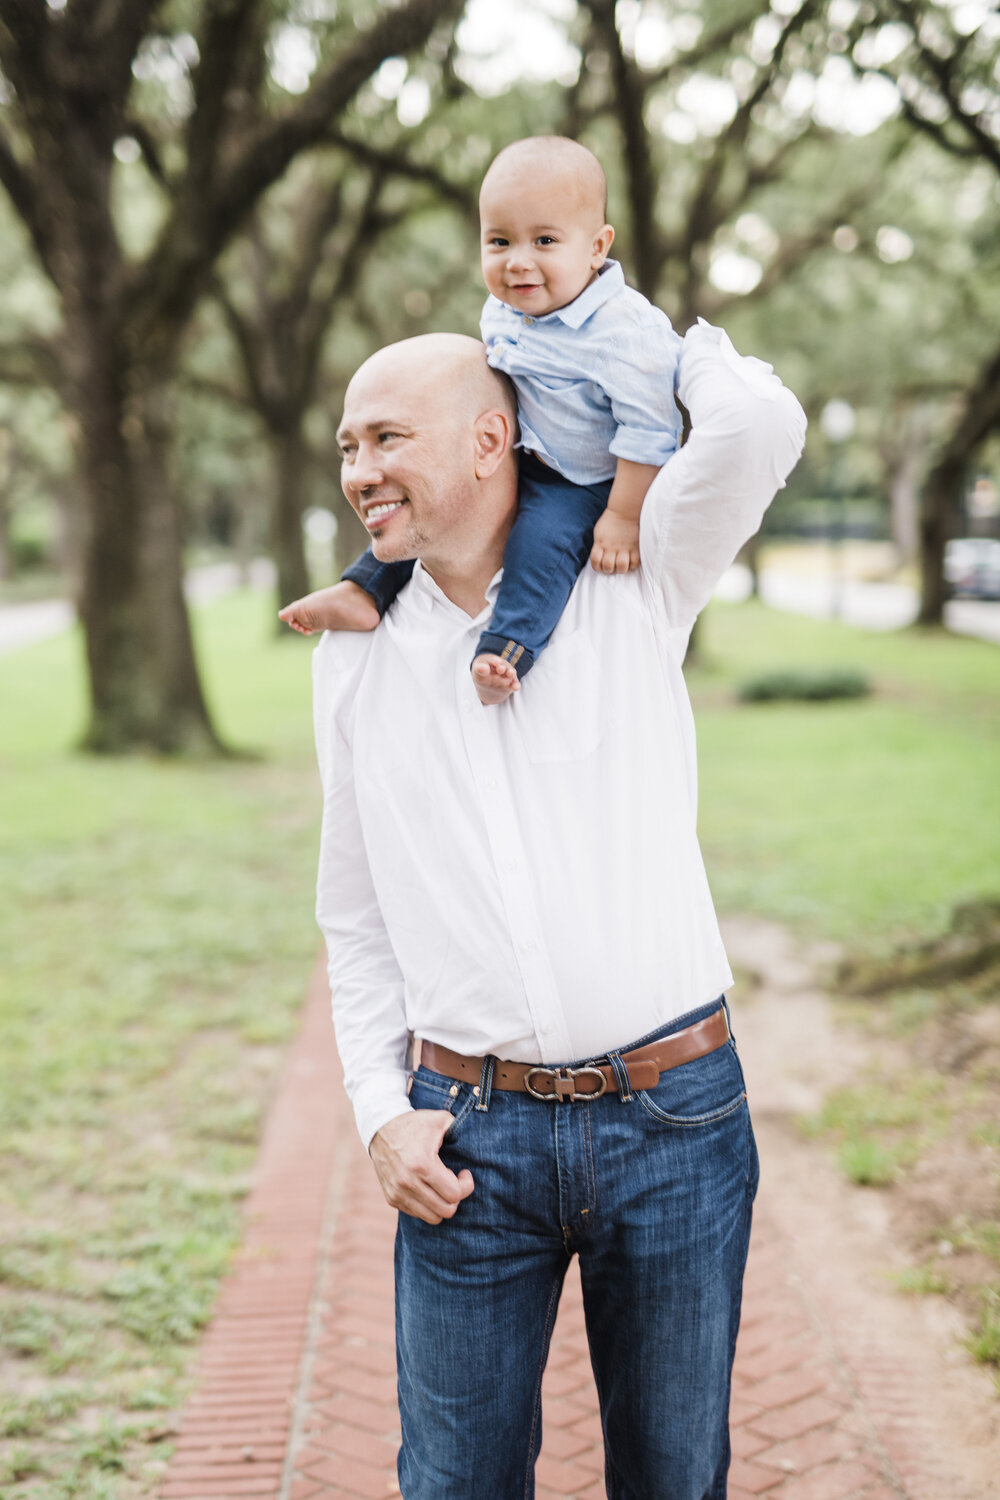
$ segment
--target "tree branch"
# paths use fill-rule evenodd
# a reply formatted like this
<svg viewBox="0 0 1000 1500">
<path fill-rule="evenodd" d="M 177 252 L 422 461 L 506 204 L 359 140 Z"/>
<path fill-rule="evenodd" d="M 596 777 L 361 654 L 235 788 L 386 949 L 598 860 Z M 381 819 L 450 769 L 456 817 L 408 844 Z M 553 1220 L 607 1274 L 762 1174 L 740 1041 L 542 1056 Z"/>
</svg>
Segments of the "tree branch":
<svg viewBox="0 0 1000 1500">
<path fill-rule="evenodd" d="M 474 187 L 454 181 L 431 165 L 415 161 L 402 151 L 379 148 L 345 134 L 337 128 L 331 128 L 324 136 L 325 141 L 346 151 L 358 162 L 387 174 L 399 176 L 433 187 L 439 196 L 452 203 L 467 215 L 474 216 L 477 205 L 477 195 Z"/>
<path fill-rule="evenodd" d="M 52 270 L 49 240 L 37 200 L 37 189 L 30 170 L 18 161 L 7 138 L 0 133 L 0 182 L 7 192 L 13 206 L 27 229 L 40 262 L 48 275 L 52 278 Z"/>
<path fill-rule="evenodd" d="M 436 24 L 460 13 L 465 0 L 410 0 L 382 14 L 376 23 L 358 35 L 358 39 L 337 58 L 295 106 L 249 130 L 233 154 L 233 163 L 220 182 L 216 198 L 216 218 L 221 223 L 238 221 L 260 192 L 278 177 L 298 151 L 322 141 L 331 123 L 352 99 L 386 56 L 407 53 L 423 44 Z"/>
<path fill-rule="evenodd" d="M 971 113 L 962 106 L 956 90 L 955 67 L 960 61 L 966 43 L 953 36 L 954 48 L 947 58 L 942 57 L 924 44 L 920 36 L 919 19 L 910 0 L 892 0 L 892 7 L 911 33 L 915 50 L 922 64 L 936 84 L 941 98 L 948 108 L 951 117 L 966 133 L 976 148 L 979 156 L 986 159 L 1000 174 L 1000 142 L 987 130 L 979 116 Z"/>
<path fill-rule="evenodd" d="M 208 268 L 259 197 L 282 173 L 298 152 L 322 141 L 333 120 L 352 99 L 386 56 L 407 52 L 422 44 L 438 21 L 459 14 L 464 0 L 408 0 L 379 15 L 379 19 L 343 50 L 299 102 L 277 116 L 245 127 L 238 137 L 231 127 L 225 165 L 192 138 L 196 156 L 178 189 L 173 212 L 151 256 L 132 274 L 129 301 L 131 318 L 141 317 L 141 326 L 132 327 L 135 340 L 168 340 L 185 320 L 205 284 Z M 252 0 L 231 0 L 237 18 L 248 18 Z M 205 103 L 203 116 L 216 143 L 220 126 Z M 213 73 L 217 79 L 231 74 L 221 59 Z M 230 33 L 235 41 L 241 31 L 234 19 Z M 200 87 L 207 90 L 209 71 L 204 72 Z"/>
</svg>

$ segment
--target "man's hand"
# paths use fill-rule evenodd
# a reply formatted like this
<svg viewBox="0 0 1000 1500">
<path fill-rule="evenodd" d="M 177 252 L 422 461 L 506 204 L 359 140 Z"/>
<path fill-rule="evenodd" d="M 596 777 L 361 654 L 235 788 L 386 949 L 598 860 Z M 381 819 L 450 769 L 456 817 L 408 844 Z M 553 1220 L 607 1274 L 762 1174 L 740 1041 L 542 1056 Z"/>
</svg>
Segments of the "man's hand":
<svg viewBox="0 0 1000 1500">
<path fill-rule="evenodd" d="M 382 1190 L 389 1205 L 433 1225 L 453 1216 L 460 1201 L 472 1193 L 474 1185 L 471 1173 L 466 1169 L 456 1175 L 440 1160 L 440 1147 L 453 1118 L 447 1110 L 414 1110 L 391 1119 L 372 1138 L 369 1151 Z"/>
</svg>

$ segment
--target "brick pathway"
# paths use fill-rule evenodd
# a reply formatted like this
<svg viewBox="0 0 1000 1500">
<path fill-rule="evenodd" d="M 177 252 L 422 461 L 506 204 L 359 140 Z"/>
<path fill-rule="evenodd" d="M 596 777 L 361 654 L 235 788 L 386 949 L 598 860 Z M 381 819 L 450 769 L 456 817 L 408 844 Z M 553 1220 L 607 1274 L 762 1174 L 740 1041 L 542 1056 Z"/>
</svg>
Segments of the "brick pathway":
<svg viewBox="0 0 1000 1500">
<path fill-rule="evenodd" d="M 394 1216 L 382 1200 L 339 1084 L 323 976 L 318 970 L 311 985 L 301 1036 L 293 1048 L 269 1119 L 254 1191 L 248 1203 L 246 1239 L 203 1345 L 194 1394 L 183 1415 L 176 1450 L 159 1492 L 162 1500 L 380 1500 L 399 1493 L 394 1470 L 398 1438 L 392 1330 L 392 1244 Z M 804 1281 L 792 1244 L 762 1194 L 758 1200 L 735 1377 L 730 1500 L 959 1500 L 955 1478 L 939 1472 L 907 1419 L 907 1371 L 871 1350 L 860 1371 L 849 1368 L 819 1300 Z M 537 1500 L 602 1500 L 605 1494 L 597 1401 L 586 1353 L 578 1277 L 571 1272 L 564 1294 L 543 1386 L 544 1444 L 537 1471 Z"/>
</svg>

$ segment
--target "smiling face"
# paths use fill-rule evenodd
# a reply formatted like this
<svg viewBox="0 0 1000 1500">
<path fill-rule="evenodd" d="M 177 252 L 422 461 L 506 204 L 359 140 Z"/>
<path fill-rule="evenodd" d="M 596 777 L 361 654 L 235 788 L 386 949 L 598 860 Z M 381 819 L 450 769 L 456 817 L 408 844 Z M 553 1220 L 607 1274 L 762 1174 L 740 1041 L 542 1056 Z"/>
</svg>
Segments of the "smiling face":
<svg viewBox="0 0 1000 1500">
<path fill-rule="evenodd" d="M 558 138 L 521 141 L 503 151 L 486 174 L 480 196 L 482 269 L 487 288 L 494 296 L 521 312 L 541 317 L 571 303 L 596 277 L 607 256 L 615 231 L 604 221 L 603 174 L 595 158 L 577 143 Z"/>
<path fill-rule="evenodd" d="M 367 361 L 350 382 L 338 434 L 343 492 L 368 531 L 376 559 L 386 562 L 420 557 L 429 566 L 453 564 L 482 542 L 481 488 L 506 456 L 513 470 L 510 450 L 515 428 L 515 407 L 505 382 L 488 369 L 480 342 L 455 335 L 429 335 L 384 348 Z"/>
</svg>

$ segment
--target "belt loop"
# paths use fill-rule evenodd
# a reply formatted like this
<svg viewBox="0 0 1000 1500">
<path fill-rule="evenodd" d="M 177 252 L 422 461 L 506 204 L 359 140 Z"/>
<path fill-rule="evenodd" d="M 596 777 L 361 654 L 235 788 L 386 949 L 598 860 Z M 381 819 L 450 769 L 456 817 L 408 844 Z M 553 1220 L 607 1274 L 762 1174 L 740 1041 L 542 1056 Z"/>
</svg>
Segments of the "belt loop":
<svg viewBox="0 0 1000 1500">
<path fill-rule="evenodd" d="M 475 1109 L 482 1112 L 488 1111 L 490 1103 L 494 1070 L 497 1059 L 492 1054 L 484 1057 L 481 1071 L 480 1082 L 475 1091 L 478 1097 Z"/>
<path fill-rule="evenodd" d="M 608 1054 L 609 1062 L 614 1071 L 618 1086 L 620 1099 L 624 1103 L 632 1102 L 633 1098 L 627 1067 L 623 1061 L 620 1052 L 611 1050 Z"/>
<path fill-rule="evenodd" d="M 729 1039 L 735 1049 L 736 1045 L 732 1025 L 730 1009 L 725 994 L 720 997 L 721 1004 L 726 1016 L 727 1024 L 729 1032 Z"/>
</svg>

